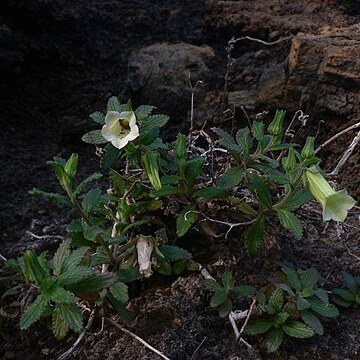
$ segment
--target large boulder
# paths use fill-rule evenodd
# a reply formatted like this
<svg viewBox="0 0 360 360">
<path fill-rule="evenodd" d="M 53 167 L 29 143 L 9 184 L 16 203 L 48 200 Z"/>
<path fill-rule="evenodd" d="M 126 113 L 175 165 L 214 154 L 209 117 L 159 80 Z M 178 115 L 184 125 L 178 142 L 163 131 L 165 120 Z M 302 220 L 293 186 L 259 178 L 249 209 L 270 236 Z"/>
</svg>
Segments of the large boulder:
<svg viewBox="0 0 360 360">
<path fill-rule="evenodd" d="M 174 118 L 185 119 L 190 108 L 191 93 L 189 83 L 189 72 L 191 75 L 191 81 L 193 86 L 199 79 L 203 82 L 196 87 L 195 96 L 196 110 L 203 106 L 206 97 L 209 90 L 213 88 L 217 81 L 216 74 L 214 68 L 216 64 L 215 54 L 212 48 L 208 46 L 197 46 L 185 43 L 170 44 L 168 43 L 159 43 L 141 49 L 135 52 L 130 56 L 128 64 L 128 73 L 127 84 L 135 94 L 139 102 L 151 104 L 157 106 L 161 111 L 168 112 Z M 197 117 L 197 122 L 204 121 L 204 118 L 200 119 Z"/>
</svg>

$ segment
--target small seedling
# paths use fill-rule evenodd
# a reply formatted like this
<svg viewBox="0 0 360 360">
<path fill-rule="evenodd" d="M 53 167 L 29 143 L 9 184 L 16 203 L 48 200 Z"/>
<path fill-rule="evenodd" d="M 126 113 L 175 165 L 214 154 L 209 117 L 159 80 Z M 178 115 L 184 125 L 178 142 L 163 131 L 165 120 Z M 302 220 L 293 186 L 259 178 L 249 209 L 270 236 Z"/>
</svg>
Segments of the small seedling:
<svg viewBox="0 0 360 360">
<path fill-rule="evenodd" d="M 349 274 L 345 272 L 344 275 L 344 281 L 347 288 L 346 289 L 342 288 L 334 288 L 332 291 L 333 294 L 332 299 L 335 303 L 343 307 L 360 307 L 360 277 L 354 277 Z"/>
<path fill-rule="evenodd" d="M 204 280 L 204 284 L 206 287 L 214 292 L 210 302 L 211 307 L 215 307 L 218 311 L 220 316 L 223 317 L 227 316 L 232 310 L 233 304 L 232 300 L 236 296 L 246 296 L 254 294 L 257 291 L 254 287 L 246 285 L 240 285 L 236 286 L 234 285 L 233 276 L 231 272 L 226 271 L 223 275 L 222 282 L 221 284 L 214 279 L 208 279 Z"/>
</svg>

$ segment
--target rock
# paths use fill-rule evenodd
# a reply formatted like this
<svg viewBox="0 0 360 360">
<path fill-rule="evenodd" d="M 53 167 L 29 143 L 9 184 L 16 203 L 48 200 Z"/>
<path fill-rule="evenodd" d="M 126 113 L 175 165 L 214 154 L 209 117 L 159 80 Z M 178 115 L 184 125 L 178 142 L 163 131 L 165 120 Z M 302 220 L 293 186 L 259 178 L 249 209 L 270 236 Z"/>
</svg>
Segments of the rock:
<svg viewBox="0 0 360 360">
<path fill-rule="evenodd" d="M 203 81 L 197 87 L 195 93 L 195 101 L 198 106 L 203 104 L 207 93 L 214 85 L 217 79 L 214 71 L 215 63 L 215 54 L 212 48 L 208 46 L 197 46 L 184 43 L 173 44 L 163 43 L 159 43 L 141 49 L 133 53 L 129 58 L 127 84 L 135 93 L 140 102 L 155 105 L 162 111 L 167 112 L 174 117 L 185 118 L 187 113 L 190 109 L 191 92 L 189 86 L 189 71 L 191 74 L 191 81 L 194 86 L 197 81 Z"/>
<path fill-rule="evenodd" d="M 292 41 L 291 50 L 285 65 L 271 68 L 262 75 L 260 83 L 258 101 L 277 107 L 285 107 L 291 111 L 302 109 L 310 114 L 316 114 L 318 118 L 324 115 L 332 117 L 336 116 L 344 121 L 357 118 L 360 114 L 360 24 L 351 27 L 330 31 L 325 29 L 321 35 L 298 34 Z"/>
</svg>

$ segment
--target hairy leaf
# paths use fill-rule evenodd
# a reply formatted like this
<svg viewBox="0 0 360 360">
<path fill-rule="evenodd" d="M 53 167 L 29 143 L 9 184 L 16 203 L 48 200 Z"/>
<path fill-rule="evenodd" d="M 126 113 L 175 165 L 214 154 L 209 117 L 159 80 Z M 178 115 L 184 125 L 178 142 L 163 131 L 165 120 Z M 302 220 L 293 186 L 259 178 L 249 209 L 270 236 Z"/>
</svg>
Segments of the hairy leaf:
<svg viewBox="0 0 360 360">
<path fill-rule="evenodd" d="M 24 330 L 28 328 L 39 319 L 46 309 L 47 304 L 47 300 L 41 295 L 39 295 L 35 300 L 27 309 L 22 315 L 20 321 L 20 326 L 21 330 Z"/>
<path fill-rule="evenodd" d="M 321 323 L 317 317 L 313 314 L 311 310 L 302 310 L 301 312 L 300 310 L 300 315 L 303 321 L 309 326 L 319 335 L 323 335 L 323 327 Z"/>
<path fill-rule="evenodd" d="M 298 239 L 301 238 L 302 234 L 302 228 L 301 224 L 299 220 L 294 214 L 289 211 L 282 208 L 278 209 L 276 209 L 276 211 L 280 220 L 281 225 L 285 228 L 291 230 Z"/>
<path fill-rule="evenodd" d="M 102 130 L 93 130 L 87 133 L 82 136 L 82 141 L 91 144 L 98 145 L 107 143 L 109 141 L 102 136 L 101 131 Z"/>
<path fill-rule="evenodd" d="M 245 246 L 247 253 L 251 255 L 255 255 L 259 249 L 263 241 L 265 230 L 265 223 L 264 216 L 261 212 L 258 217 L 254 223 L 250 226 L 246 235 L 245 242 Z"/>
<path fill-rule="evenodd" d="M 69 330 L 69 328 L 66 322 L 65 323 L 61 317 L 59 307 L 56 307 L 53 313 L 52 318 L 52 323 L 53 333 L 54 335 L 57 340 L 62 340 L 67 334 Z"/>
<path fill-rule="evenodd" d="M 185 207 L 181 212 L 178 217 L 177 220 L 177 225 L 176 234 L 180 237 L 184 236 L 191 227 L 194 222 L 195 222 L 197 217 L 195 213 L 190 210 L 193 210 L 189 207 Z"/>
<path fill-rule="evenodd" d="M 216 292 L 220 292 L 223 291 L 223 288 L 216 280 L 212 279 L 205 279 L 203 282 L 204 285 L 209 289 Z"/>
<path fill-rule="evenodd" d="M 95 173 L 89 176 L 80 183 L 77 187 L 73 193 L 75 196 L 81 193 L 87 184 L 88 184 L 93 181 L 95 181 L 99 179 L 103 176 L 101 173 Z"/>
<path fill-rule="evenodd" d="M 222 189 L 230 189 L 236 186 L 241 183 L 241 182 L 244 178 L 245 174 L 245 171 L 243 167 L 234 167 L 229 170 L 223 174 L 219 180 L 218 186 Z"/>
<path fill-rule="evenodd" d="M 268 334 L 267 333 L 266 342 L 267 350 L 269 353 L 274 352 L 279 348 L 283 340 L 283 331 L 280 329 L 276 329 L 274 328 L 270 330 Z"/>
<path fill-rule="evenodd" d="M 234 287 L 233 276 L 231 272 L 227 271 L 225 271 L 223 275 L 222 281 L 225 291 L 228 291 Z"/>
<path fill-rule="evenodd" d="M 59 314 L 62 320 L 66 323 L 69 328 L 76 332 L 80 332 L 82 330 L 83 326 L 83 320 L 82 315 L 75 303 L 68 304 L 61 303 L 57 305 L 59 310 Z"/>
<path fill-rule="evenodd" d="M 110 97 L 107 103 L 107 111 L 114 111 L 121 112 L 122 110 L 120 106 L 120 103 L 117 97 L 115 96 L 111 96 L 113 97 Z"/>
<path fill-rule="evenodd" d="M 122 303 L 126 303 L 127 302 L 129 298 L 128 293 L 128 287 L 127 285 L 123 283 L 118 281 L 118 282 L 111 286 L 109 289 L 114 298 L 122 302 Z"/>
<path fill-rule="evenodd" d="M 172 262 L 182 260 L 188 260 L 192 258 L 192 255 L 186 250 L 182 248 L 176 246 L 164 245 L 166 246 L 161 246 L 159 249 L 162 254 L 164 255 L 167 260 Z"/>
<path fill-rule="evenodd" d="M 55 201 L 60 204 L 65 205 L 71 208 L 73 206 L 70 200 L 66 197 L 62 195 L 54 193 L 49 193 L 44 191 L 38 190 L 40 189 L 33 188 L 30 192 L 29 190 L 29 194 L 34 195 L 41 195 L 51 200 Z"/>
<path fill-rule="evenodd" d="M 333 318 L 339 315 L 339 311 L 338 310 L 334 305 L 330 304 L 325 304 L 317 300 L 311 299 L 307 299 L 310 304 L 313 311 L 325 317 Z"/>
<path fill-rule="evenodd" d="M 292 268 L 283 265 L 282 268 L 282 270 L 285 274 L 289 283 L 295 290 L 300 291 L 301 289 L 301 284 L 299 276 L 297 272 Z"/>
<path fill-rule="evenodd" d="M 252 286 L 244 285 L 239 285 L 234 288 L 233 289 L 233 293 L 237 295 L 244 296 L 252 295 L 252 294 L 256 293 L 256 288 Z"/>
<path fill-rule="evenodd" d="M 284 298 L 283 291 L 280 289 L 275 289 L 272 293 L 269 299 L 268 304 L 277 311 L 280 311 L 282 307 L 284 302 Z"/>
<path fill-rule="evenodd" d="M 101 166 L 104 168 L 110 168 L 114 166 L 119 156 L 120 150 L 115 147 L 110 143 L 106 145 L 105 150 L 105 154 L 101 160 Z"/>
<path fill-rule="evenodd" d="M 105 123 L 105 115 L 102 113 L 97 111 L 89 115 L 90 118 L 97 123 L 101 125 L 104 125 Z"/>
<path fill-rule="evenodd" d="M 223 290 L 219 291 L 216 291 L 212 297 L 210 303 L 211 307 L 216 307 L 224 303 L 228 298 L 228 294 Z"/>
<path fill-rule="evenodd" d="M 262 334 L 266 332 L 273 326 L 274 326 L 274 322 L 273 319 L 263 319 L 253 320 L 251 318 L 248 324 L 245 329 L 245 333 L 249 335 L 255 335 Z"/>
<path fill-rule="evenodd" d="M 299 338 L 307 338 L 311 337 L 315 335 L 314 330 L 307 325 L 303 323 L 296 321 L 289 321 L 282 325 L 282 327 L 283 331 L 288 335 L 292 337 Z"/>
</svg>

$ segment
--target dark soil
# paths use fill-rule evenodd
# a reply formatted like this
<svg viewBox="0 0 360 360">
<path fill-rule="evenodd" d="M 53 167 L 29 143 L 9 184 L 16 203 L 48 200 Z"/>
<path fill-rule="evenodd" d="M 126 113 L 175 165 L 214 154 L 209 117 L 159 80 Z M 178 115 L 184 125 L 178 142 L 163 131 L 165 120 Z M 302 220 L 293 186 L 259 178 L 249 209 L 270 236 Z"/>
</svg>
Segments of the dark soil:
<svg viewBox="0 0 360 360">
<path fill-rule="evenodd" d="M 34 187 L 49 191 L 61 191 L 46 161 L 55 156 L 66 156 L 75 151 L 80 155 L 80 177 L 98 170 L 98 161 L 93 148 L 80 142 L 81 135 L 93 125 L 86 120 L 88 114 L 104 107 L 107 98 L 114 94 L 124 101 L 130 96 L 136 97 L 125 85 L 128 57 L 132 51 L 157 42 L 185 42 L 197 45 L 208 44 L 215 49 L 220 60 L 215 70 L 222 79 L 226 62 L 225 45 L 232 36 L 250 35 L 268 40 L 300 31 L 315 33 L 323 26 L 343 26 L 359 22 L 360 14 L 358 1 L 321 0 L 314 8 L 311 1 L 303 0 L 294 1 L 278 0 L 269 6 L 269 1 L 151 1 L 19 0 L 2 0 L 0 6 L 0 53 L 1 129 L 0 160 L 2 172 L 0 182 L 0 253 L 5 257 L 19 256 L 26 248 L 54 251 L 62 236 L 66 235 L 65 226 L 73 214 L 51 203 L 29 195 L 28 191 Z M 186 274 L 180 277 L 145 285 L 146 291 L 132 299 L 128 306 L 135 320 L 127 327 L 172 359 L 190 359 L 198 345 L 205 340 L 193 359 L 360 359 L 359 311 L 345 309 L 337 319 L 325 321 L 325 334 L 305 341 L 286 340 L 280 350 L 272 356 L 267 354 L 259 338 L 246 338 L 254 346 L 250 352 L 244 346 L 235 346 L 231 325 L 209 307 L 210 293 L 202 284 L 201 274 Z M 228 240 L 203 240 L 195 232 L 188 247 L 193 247 L 195 259 L 200 259 L 214 277 L 220 278 L 225 270 L 232 270 L 238 282 L 262 286 L 277 269 L 276 261 L 287 260 L 302 268 L 314 266 L 324 275 L 326 289 L 341 285 L 341 272 L 346 271 L 360 276 L 359 209 L 355 209 L 342 227 L 332 223 L 327 227 L 322 223 L 319 208 L 313 204 L 299 211 L 306 231 L 299 242 L 275 223 L 269 222 L 267 247 L 256 257 L 250 258 L 244 255 L 242 230 L 236 229 Z M 44 322 L 36 324 L 27 332 L 19 333 L 18 318 L 8 319 L 0 318 L 0 357 L 6 359 L 55 359 L 70 347 L 76 339 L 74 335 L 61 342 L 55 341 Z M 155 359 L 159 358 L 134 340 L 107 323 L 101 333 L 101 322 L 95 321 L 86 338 L 72 354 L 75 359 Z M 258 81 L 264 68 L 282 63 L 288 54 L 288 45 L 281 45 L 275 53 L 269 48 L 258 54 L 260 47 L 253 45 L 240 48 L 231 85 L 233 91 L 249 88 Z M 339 181 L 351 190 L 353 196 L 359 196 L 358 154 L 348 162 Z M 351 139 L 350 135 L 328 148 L 322 155 L 326 169 L 332 169 Z M 320 140 L 327 138 L 347 125 L 332 119 L 320 129 Z M 248 303 L 238 302 L 236 308 L 248 309 Z M 27 231 L 36 235 L 49 237 L 37 239 Z M 313 120 L 311 127 L 317 129 L 317 123 Z"/>
</svg>

